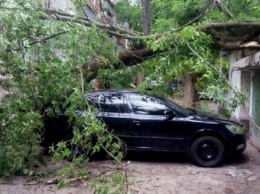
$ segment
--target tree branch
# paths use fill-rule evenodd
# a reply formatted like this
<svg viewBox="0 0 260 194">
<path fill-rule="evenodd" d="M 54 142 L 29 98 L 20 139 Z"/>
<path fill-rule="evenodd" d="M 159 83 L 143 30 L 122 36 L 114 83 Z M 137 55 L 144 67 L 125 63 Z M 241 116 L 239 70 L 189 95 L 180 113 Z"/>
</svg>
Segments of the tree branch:
<svg viewBox="0 0 260 194">
<path fill-rule="evenodd" d="M 192 53 L 202 60 L 203 61 L 205 61 L 216 73 L 220 73 L 218 69 L 216 69 L 213 65 L 206 61 L 205 60 L 202 56 L 197 53 L 190 45 L 191 44 L 187 43 L 188 48 L 192 51 Z M 220 74 L 221 78 L 229 85 L 229 80 L 224 76 L 226 75 Z"/>
<path fill-rule="evenodd" d="M 13 49 L 9 48 L 5 50 L 8 52 L 13 51 L 19 51 L 23 49 L 28 48 L 29 45 L 30 47 L 31 46 L 40 42 L 43 42 L 53 38 L 59 36 L 68 32 L 69 31 L 62 31 L 57 33 L 44 38 L 31 42 L 26 46 Z"/>
<path fill-rule="evenodd" d="M 119 30 L 120 31 L 115 31 L 109 26 L 105 24 L 98 24 L 97 26 L 99 30 L 102 30 L 108 33 L 108 34 L 123 38 L 130 40 L 138 40 L 142 38 L 148 38 L 151 36 L 141 36 L 131 35 L 131 33 L 128 34 L 128 33 L 125 29 L 124 32 Z M 73 19 L 69 17 L 60 15 L 49 15 L 48 17 L 44 16 L 41 18 L 46 19 L 51 19 L 63 21 L 68 22 L 72 22 L 77 23 L 82 25 L 92 27 L 90 26 L 97 24 L 95 23 L 89 22 L 89 21 Z M 150 37 L 154 37 L 154 34 L 153 36 Z"/>
<path fill-rule="evenodd" d="M 211 3 L 212 5 L 212 0 L 210 0 L 202 10 L 199 15 L 192 20 L 180 27 L 176 29 L 171 31 L 172 32 L 177 32 L 181 30 L 187 26 L 193 23 L 203 16 L 207 9 L 210 5 Z"/>
<path fill-rule="evenodd" d="M 53 19 L 65 21 L 71 21 L 77 23 L 79 23 L 86 26 L 96 25 L 99 28 L 105 30 L 109 30 L 116 31 L 120 33 L 126 34 L 132 36 L 142 36 L 142 34 L 138 32 L 135 32 L 129 29 L 121 27 L 121 26 L 110 24 L 105 24 L 97 21 L 90 18 L 82 17 L 74 15 L 68 14 L 69 13 L 60 12 L 55 10 L 45 9 L 37 9 L 37 11 L 41 11 L 44 12 L 50 16 L 53 16 L 50 18 Z M 54 14 L 55 17 L 53 17 Z"/>
<path fill-rule="evenodd" d="M 218 0 L 215 0 L 217 4 L 217 5 L 230 19 L 234 19 L 234 17 L 232 13 L 225 7 L 223 3 Z"/>
<path fill-rule="evenodd" d="M 246 27 L 253 26 L 253 27 L 258 29 L 259 31 L 260 27 L 260 22 L 223 22 L 221 23 L 211 23 L 200 28 L 200 30 L 204 30 L 204 31 L 208 29 L 209 28 L 216 28 L 214 29 L 221 28 L 229 28 L 233 27 L 231 28 Z"/>
</svg>

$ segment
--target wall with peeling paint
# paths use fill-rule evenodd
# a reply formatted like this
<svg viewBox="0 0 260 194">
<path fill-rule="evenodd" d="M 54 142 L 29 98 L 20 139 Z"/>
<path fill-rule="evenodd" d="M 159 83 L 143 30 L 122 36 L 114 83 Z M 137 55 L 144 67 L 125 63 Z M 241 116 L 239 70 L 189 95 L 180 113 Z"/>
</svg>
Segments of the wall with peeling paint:
<svg viewBox="0 0 260 194">
<path fill-rule="evenodd" d="M 252 73 L 252 96 L 251 113 L 253 121 L 252 123 L 251 121 L 251 135 L 253 143 L 259 148 L 260 148 L 260 70 L 254 70 Z"/>
<path fill-rule="evenodd" d="M 249 130 L 249 134 L 253 143 L 260 149 L 260 130 L 258 126 L 260 126 L 260 51 L 255 51 L 234 51 L 228 55 L 228 59 L 230 63 L 230 73 L 229 77 L 230 83 L 232 87 L 240 90 L 247 95 L 247 100 L 244 107 L 238 107 L 234 113 L 233 113 L 232 117 L 248 125 Z M 230 94 L 229 99 L 233 97 Z M 253 120 L 248 117 L 250 116 Z"/>
</svg>

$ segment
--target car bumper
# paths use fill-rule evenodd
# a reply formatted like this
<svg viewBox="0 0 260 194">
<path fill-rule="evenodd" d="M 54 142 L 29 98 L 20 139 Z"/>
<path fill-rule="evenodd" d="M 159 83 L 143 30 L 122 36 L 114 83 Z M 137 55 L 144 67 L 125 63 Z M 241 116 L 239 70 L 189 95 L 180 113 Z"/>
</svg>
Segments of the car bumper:
<svg viewBox="0 0 260 194">
<path fill-rule="evenodd" d="M 228 142 L 228 146 L 231 145 L 230 149 L 228 150 L 232 153 L 233 152 L 243 152 L 246 148 L 246 135 L 244 134 L 235 134 L 233 137 L 231 142 Z"/>
</svg>

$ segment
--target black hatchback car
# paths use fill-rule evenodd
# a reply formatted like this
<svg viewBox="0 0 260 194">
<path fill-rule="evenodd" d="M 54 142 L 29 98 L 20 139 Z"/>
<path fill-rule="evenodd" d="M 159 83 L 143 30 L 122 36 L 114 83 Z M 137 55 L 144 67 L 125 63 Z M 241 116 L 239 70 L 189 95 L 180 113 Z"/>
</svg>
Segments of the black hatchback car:
<svg viewBox="0 0 260 194">
<path fill-rule="evenodd" d="M 164 151 L 175 152 L 186 152 L 193 162 L 199 166 L 210 167 L 216 166 L 221 164 L 226 154 L 241 152 L 246 148 L 246 139 L 244 127 L 240 124 L 233 121 L 221 119 L 216 115 L 210 113 L 184 108 L 169 99 L 153 96 L 144 95 L 136 92 L 125 90 L 119 91 L 108 90 L 89 93 L 87 97 L 88 102 L 100 110 L 97 117 L 103 120 L 109 129 L 113 130 L 114 134 L 126 143 L 128 150 Z"/>
<path fill-rule="evenodd" d="M 113 90 L 93 91 L 86 96 L 88 103 L 100 109 L 96 117 L 104 121 L 109 130 L 110 130 L 126 144 L 128 150 L 135 151 L 165 151 L 170 152 L 187 153 L 189 157 L 196 165 L 206 167 L 212 167 L 220 165 L 226 155 L 241 152 L 246 148 L 246 139 L 244 127 L 240 124 L 233 121 L 221 119 L 216 115 L 191 109 L 187 109 L 182 107 L 171 100 L 166 98 L 141 94 L 137 92 L 129 90 L 123 90 L 119 91 Z"/>
</svg>

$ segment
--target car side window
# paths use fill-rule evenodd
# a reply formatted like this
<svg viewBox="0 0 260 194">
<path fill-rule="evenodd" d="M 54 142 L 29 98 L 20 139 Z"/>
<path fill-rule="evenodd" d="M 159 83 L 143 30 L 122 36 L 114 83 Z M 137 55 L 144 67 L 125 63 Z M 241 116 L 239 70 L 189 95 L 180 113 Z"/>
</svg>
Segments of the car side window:
<svg viewBox="0 0 260 194">
<path fill-rule="evenodd" d="M 104 94 L 99 96 L 98 99 L 98 103 L 99 107 L 102 112 L 120 113 L 129 113 L 130 109 L 128 103 L 128 102 L 124 95 L 119 93 L 104 93 Z"/>
<path fill-rule="evenodd" d="M 155 98 L 143 95 L 132 93 L 134 94 L 129 94 L 129 97 L 132 108 L 134 113 L 136 114 L 155 115 L 164 115 L 164 112 L 167 110 L 171 110 L 159 100 Z"/>
</svg>

